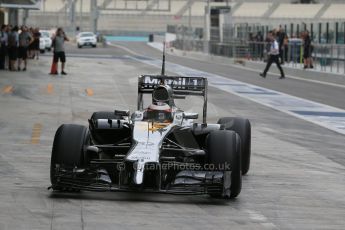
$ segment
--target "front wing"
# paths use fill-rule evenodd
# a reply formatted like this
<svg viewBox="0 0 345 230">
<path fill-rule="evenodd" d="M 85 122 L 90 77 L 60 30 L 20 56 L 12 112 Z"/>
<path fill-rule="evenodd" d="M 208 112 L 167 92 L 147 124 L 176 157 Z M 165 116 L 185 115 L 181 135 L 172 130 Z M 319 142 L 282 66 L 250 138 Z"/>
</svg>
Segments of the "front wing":
<svg viewBox="0 0 345 230">
<path fill-rule="evenodd" d="M 49 188 L 61 190 L 75 190 L 98 191 L 116 191 L 139 192 L 161 193 L 172 194 L 190 195 L 213 194 L 220 194 L 224 197 L 230 197 L 231 175 L 231 171 L 181 171 L 176 174 L 174 181 L 164 188 L 160 187 L 155 189 L 153 188 L 147 188 L 128 185 L 122 185 L 119 183 L 113 183 L 106 170 L 102 169 L 90 169 L 72 168 L 68 169 L 57 166 L 54 180 L 56 183 Z M 118 176 L 121 177 L 121 171 Z"/>
</svg>

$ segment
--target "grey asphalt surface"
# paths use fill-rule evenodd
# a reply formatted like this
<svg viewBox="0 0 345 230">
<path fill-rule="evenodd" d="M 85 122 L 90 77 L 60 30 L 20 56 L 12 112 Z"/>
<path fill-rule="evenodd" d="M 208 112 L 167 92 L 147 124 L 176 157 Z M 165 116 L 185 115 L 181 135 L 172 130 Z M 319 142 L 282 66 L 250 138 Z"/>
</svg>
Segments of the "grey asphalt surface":
<svg viewBox="0 0 345 230">
<path fill-rule="evenodd" d="M 243 178 L 243 189 L 238 198 L 230 201 L 212 199 L 207 196 L 181 196 L 128 193 L 103 193 L 85 192 L 70 194 L 53 192 L 46 189 L 49 185 L 49 169 L 51 148 L 55 131 L 61 123 L 74 123 L 87 125 L 87 120 L 94 111 L 105 110 L 111 111 L 117 108 L 135 108 L 136 102 L 137 78 L 139 74 L 157 73 L 161 70 L 127 58 L 132 55 L 122 48 L 106 47 L 77 49 L 73 46 L 67 45 L 67 76 L 48 76 L 51 60 L 51 56 L 42 56 L 38 61 L 30 60 L 27 72 L 0 72 L 0 211 L 0 229 L 180 229 L 344 229 L 345 185 L 345 152 L 344 136 L 316 125 L 234 95 L 210 87 L 208 107 L 209 111 L 208 122 L 215 122 L 219 117 L 236 115 L 249 118 L 252 124 L 252 164 L 249 174 Z M 254 72 L 210 62 L 192 60 L 168 55 L 168 61 L 283 92 L 303 98 L 344 109 L 344 89 L 327 85 L 292 79 L 278 80 L 274 77 L 262 79 Z M 161 53 L 141 43 L 118 44 L 147 57 L 160 58 Z M 200 99 L 191 98 L 178 104 L 183 108 L 199 109 Z"/>
</svg>

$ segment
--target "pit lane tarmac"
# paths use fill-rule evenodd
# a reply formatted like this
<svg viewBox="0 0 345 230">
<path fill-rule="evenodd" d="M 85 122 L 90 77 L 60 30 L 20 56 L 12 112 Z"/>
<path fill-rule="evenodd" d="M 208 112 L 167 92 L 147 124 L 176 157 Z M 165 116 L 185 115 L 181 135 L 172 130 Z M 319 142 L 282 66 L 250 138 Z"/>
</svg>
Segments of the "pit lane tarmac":
<svg viewBox="0 0 345 230">
<path fill-rule="evenodd" d="M 87 120 L 94 111 L 122 108 L 135 109 L 137 92 L 137 77 L 141 74 L 160 73 L 159 69 L 142 61 L 138 61 L 132 54 L 118 48 L 103 48 L 78 50 L 71 46 L 67 50 L 67 76 L 48 76 L 51 60 L 51 56 L 43 56 L 38 61 L 30 60 L 27 72 L 0 72 L 0 208 L 0 229 L 163 229 L 267 229 L 344 229 L 345 185 L 345 175 L 344 136 L 326 128 L 240 96 L 214 87 L 209 87 L 208 110 L 208 122 L 216 122 L 219 117 L 228 116 L 241 116 L 249 118 L 252 124 L 252 164 L 248 175 L 243 177 L 243 190 L 237 199 L 226 201 L 212 199 L 207 196 L 177 196 L 157 194 L 119 193 L 101 193 L 85 192 L 68 194 L 49 191 L 49 169 L 51 148 L 55 131 L 61 123 L 87 124 Z M 208 63 L 206 71 L 204 63 L 171 57 L 170 61 L 191 68 L 217 74 L 227 78 L 240 80 L 281 92 L 280 87 L 284 88 L 284 92 L 300 98 L 340 108 L 337 104 L 329 103 L 332 97 L 338 97 L 338 91 L 326 85 L 305 84 L 305 96 L 296 88 L 285 86 L 298 84 L 297 80 L 289 79 L 285 82 L 272 79 L 263 83 L 254 81 L 260 81 L 254 73 L 244 70 L 220 67 L 215 63 Z M 190 111 L 201 112 L 201 99 L 192 97 L 185 101 L 177 101 L 177 105 Z M 134 44 L 135 50 L 144 53 L 150 58 L 157 58 L 159 54 L 142 44 Z M 310 89 L 314 90 L 314 99 Z M 341 103 L 337 98 L 335 103 Z"/>
</svg>

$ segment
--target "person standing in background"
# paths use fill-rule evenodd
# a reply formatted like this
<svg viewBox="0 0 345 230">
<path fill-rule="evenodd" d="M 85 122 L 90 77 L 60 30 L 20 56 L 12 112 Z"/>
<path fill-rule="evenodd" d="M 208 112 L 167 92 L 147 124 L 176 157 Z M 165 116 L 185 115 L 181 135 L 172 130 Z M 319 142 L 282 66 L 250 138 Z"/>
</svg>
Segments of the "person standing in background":
<svg viewBox="0 0 345 230">
<path fill-rule="evenodd" d="M 33 59 L 34 57 L 34 47 L 35 39 L 33 35 L 34 34 L 34 30 L 31 26 L 28 30 L 30 34 L 34 39 L 34 42 L 31 43 L 28 48 L 28 58 Z"/>
<path fill-rule="evenodd" d="M 41 35 L 38 28 L 35 28 L 33 31 L 33 36 L 34 40 L 33 45 L 33 50 L 34 54 L 33 55 L 33 59 L 36 55 L 36 60 L 40 59 L 39 58 L 40 48 L 40 39 Z"/>
<path fill-rule="evenodd" d="M 5 63 L 7 52 L 8 40 L 7 27 L 6 25 L 2 25 L 1 27 L 0 36 L 0 70 L 4 70 L 5 68 Z"/>
<path fill-rule="evenodd" d="M 255 35 L 254 37 L 253 33 L 249 33 L 249 41 L 248 39 L 249 45 L 249 54 L 248 58 L 252 60 L 255 58 Z"/>
<path fill-rule="evenodd" d="M 276 39 L 276 33 L 269 32 L 268 39 L 269 39 L 271 43 L 270 48 L 268 61 L 265 70 L 259 75 L 264 78 L 265 78 L 268 71 L 272 63 L 274 62 L 277 66 L 280 71 L 281 75 L 280 79 L 284 79 L 285 77 L 285 75 L 279 61 L 279 45 Z"/>
<path fill-rule="evenodd" d="M 312 61 L 311 54 L 313 50 L 312 49 L 311 39 L 309 35 L 309 31 L 305 31 L 303 34 L 302 38 L 304 42 L 303 56 L 304 62 L 304 69 L 309 68 L 314 68 L 313 65 Z"/>
<path fill-rule="evenodd" d="M 270 41 L 273 31 L 268 31 L 268 34 L 267 32 L 266 37 L 264 43 L 264 62 L 268 62 L 270 49 L 271 45 L 271 39 Z"/>
<path fill-rule="evenodd" d="M 263 37 L 261 33 L 261 31 L 259 31 L 256 36 L 255 39 L 255 40 L 257 44 L 257 48 L 260 61 L 261 60 L 263 59 L 264 53 L 264 41 Z"/>
<path fill-rule="evenodd" d="M 284 30 L 280 24 L 279 29 L 277 35 L 277 39 L 279 47 L 279 51 L 280 63 L 283 64 L 284 64 L 285 49 L 284 51 L 283 47 L 284 49 L 284 39 L 286 35 L 285 31 Z"/>
<path fill-rule="evenodd" d="M 284 59 L 285 63 L 286 62 L 290 61 L 288 60 L 289 44 L 289 39 L 287 34 L 286 33 L 284 39 L 283 43 Z"/>
<path fill-rule="evenodd" d="M 66 75 L 68 74 L 64 71 L 66 59 L 65 53 L 65 49 L 64 45 L 65 41 L 69 41 L 69 40 L 66 35 L 62 28 L 58 28 L 56 32 L 54 39 L 53 37 L 53 42 L 54 56 L 53 61 L 56 66 L 58 62 L 60 59 L 61 65 L 61 73 L 62 75 Z M 55 73 L 51 73 L 54 74 L 58 74 L 57 70 Z"/>
<path fill-rule="evenodd" d="M 27 55 L 28 47 L 34 40 L 28 31 L 28 29 L 26 26 L 22 26 L 22 30 L 20 34 L 19 33 L 19 38 L 18 57 L 18 71 L 22 70 L 21 69 L 21 63 L 23 59 L 24 65 L 23 71 L 26 71 L 27 65 Z"/>
<path fill-rule="evenodd" d="M 18 26 L 14 26 L 12 30 L 8 35 L 8 46 L 9 64 L 9 70 L 12 71 L 16 71 L 15 64 L 17 60 L 18 50 Z"/>
</svg>

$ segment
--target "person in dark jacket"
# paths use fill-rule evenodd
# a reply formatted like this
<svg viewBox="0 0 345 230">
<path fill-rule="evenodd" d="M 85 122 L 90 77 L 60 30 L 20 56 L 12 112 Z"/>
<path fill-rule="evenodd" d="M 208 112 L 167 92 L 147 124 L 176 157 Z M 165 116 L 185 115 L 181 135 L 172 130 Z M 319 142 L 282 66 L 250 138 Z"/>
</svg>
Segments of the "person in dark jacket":
<svg viewBox="0 0 345 230">
<path fill-rule="evenodd" d="M 283 49 L 284 57 L 284 61 L 286 62 L 290 61 L 288 60 L 289 44 L 289 38 L 287 34 L 285 34 L 285 37 L 283 43 Z"/>
<path fill-rule="evenodd" d="M 313 65 L 311 55 L 313 50 L 312 47 L 313 47 L 311 43 L 311 39 L 309 33 L 309 31 L 305 31 L 302 36 L 304 43 L 303 53 L 304 65 L 304 69 L 309 68 L 313 68 Z"/>
<path fill-rule="evenodd" d="M 264 39 L 261 33 L 261 31 L 259 31 L 256 36 L 255 38 L 256 44 L 257 42 L 257 48 L 260 61 L 261 60 L 263 59 L 264 55 Z"/>
<path fill-rule="evenodd" d="M 280 24 L 279 29 L 277 35 L 277 39 L 279 47 L 279 55 L 281 64 L 284 64 L 284 56 L 285 52 L 284 47 L 284 40 L 286 36 L 285 30 L 283 29 L 281 25 Z"/>
<path fill-rule="evenodd" d="M 33 35 L 34 41 L 32 42 L 33 46 L 32 49 L 33 47 L 33 59 L 35 56 L 37 61 L 39 59 L 40 47 L 40 41 L 41 33 L 39 32 L 39 28 L 35 28 L 33 31 Z"/>
<path fill-rule="evenodd" d="M 0 36 L 0 70 L 4 70 L 5 68 L 5 62 L 7 53 L 8 39 L 7 27 L 6 25 L 2 25 L 1 27 Z"/>
<path fill-rule="evenodd" d="M 12 71 L 16 71 L 17 69 L 15 66 L 16 60 L 17 62 L 18 48 L 18 26 L 14 26 L 11 32 L 9 32 L 8 37 L 8 51 L 10 67 L 9 70 Z"/>
</svg>

